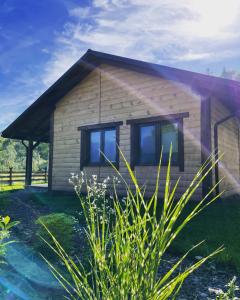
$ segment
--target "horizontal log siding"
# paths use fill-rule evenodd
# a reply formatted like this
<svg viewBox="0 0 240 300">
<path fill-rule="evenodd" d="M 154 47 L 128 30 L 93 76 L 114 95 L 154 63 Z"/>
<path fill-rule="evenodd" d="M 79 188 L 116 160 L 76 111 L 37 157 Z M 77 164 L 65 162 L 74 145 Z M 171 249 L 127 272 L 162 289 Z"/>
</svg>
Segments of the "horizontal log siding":
<svg viewBox="0 0 240 300">
<path fill-rule="evenodd" d="M 128 161 L 130 161 L 130 125 L 126 125 L 127 119 L 162 115 L 176 113 L 189 112 L 190 116 L 184 119 L 184 142 L 185 168 L 184 172 L 180 172 L 178 167 L 172 167 L 172 177 L 174 182 L 181 175 L 181 183 L 179 187 L 179 193 L 181 193 L 186 189 L 201 163 L 200 138 L 200 96 L 196 94 L 189 88 L 170 81 L 124 69 L 106 65 L 101 65 L 101 89 L 100 86 L 100 73 L 96 70 L 91 73 L 82 83 L 77 86 L 62 99 L 57 105 L 54 116 L 54 146 L 53 169 L 53 189 L 58 190 L 68 190 L 73 188 L 68 184 L 68 179 L 71 172 L 79 172 L 80 168 L 80 133 L 77 129 L 79 126 L 100 123 L 116 121 L 122 121 L 125 123 L 120 128 L 120 147 L 124 153 Z M 147 194 L 151 193 L 154 188 L 157 167 L 136 167 L 135 170 L 141 184 L 147 184 Z M 89 174 L 97 174 L 102 180 L 115 172 L 108 167 L 85 167 L 84 170 Z M 122 160 L 120 160 L 120 171 L 126 180 L 130 180 L 126 169 Z M 201 187 L 194 198 L 198 199 L 201 195 Z M 124 186 L 120 185 L 119 190 L 122 194 L 125 191 Z M 165 174 L 165 167 L 161 179 L 163 185 Z"/>
<path fill-rule="evenodd" d="M 239 185 L 240 168 L 240 164 L 239 157 L 240 159 L 239 146 L 239 125 L 237 119 L 232 118 L 222 124 L 218 128 L 218 133 L 219 153 L 224 155 L 223 156 L 219 165 L 219 179 L 223 178 L 223 180 L 220 184 L 220 191 L 224 191 L 224 196 L 228 196 L 240 192 Z M 231 111 L 226 108 L 218 99 L 211 99 L 212 131 L 212 149 L 214 149 L 214 124 L 218 121 L 231 114 Z M 213 183 L 215 183 L 215 172 L 213 172 Z"/>
</svg>

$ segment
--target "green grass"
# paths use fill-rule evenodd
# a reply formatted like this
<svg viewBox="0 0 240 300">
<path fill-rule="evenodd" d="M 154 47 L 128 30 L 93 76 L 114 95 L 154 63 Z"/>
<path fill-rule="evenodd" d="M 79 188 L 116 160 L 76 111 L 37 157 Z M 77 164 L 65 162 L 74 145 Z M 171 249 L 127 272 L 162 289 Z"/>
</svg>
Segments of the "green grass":
<svg viewBox="0 0 240 300">
<path fill-rule="evenodd" d="M 171 251 L 175 253 L 185 253 L 193 245 L 203 240 L 206 241 L 204 245 L 195 250 L 195 255 L 201 255 L 203 256 L 211 252 L 221 245 L 224 245 L 225 250 L 214 258 L 214 260 L 228 266 L 232 266 L 236 268 L 239 273 L 240 271 L 240 218 L 240 198 L 236 199 L 227 199 L 223 201 L 219 200 L 215 203 L 211 205 L 192 221 L 190 222 L 179 236 L 172 246 Z M 186 210 L 186 215 L 194 207 L 195 203 L 189 203 L 189 204 Z"/>
<path fill-rule="evenodd" d="M 23 187 L 25 186 L 21 183 L 17 183 L 19 184 L 7 185 L 0 185 L 0 194 L 1 192 L 10 191 L 17 190 L 25 188 Z"/>
<path fill-rule="evenodd" d="M 52 263 L 48 261 L 49 266 L 54 274 L 68 293 L 69 299 L 127 299 L 131 298 L 140 300 L 151 299 L 165 300 L 170 299 L 175 299 L 185 279 L 210 258 L 222 251 L 221 247 L 205 257 L 200 259 L 183 270 L 180 266 L 187 253 L 159 278 L 158 273 L 159 267 L 163 261 L 163 256 L 175 238 L 191 219 L 207 206 L 206 198 L 202 199 L 185 218 L 179 221 L 182 212 L 201 182 L 207 176 L 206 166 L 203 166 L 194 178 L 190 186 L 178 201 L 174 204 L 175 194 L 178 182 L 170 192 L 170 169 L 171 153 L 169 159 L 165 182 L 165 192 L 163 201 L 159 201 L 158 195 L 160 167 L 159 168 L 156 182 L 155 191 L 148 201 L 144 197 L 130 166 L 121 152 L 120 152 L 127 168 L 135 188 L 132 192 L 127 184 L 127 194 L 125 206 L 116 196 L 113 200 L 113 210 L 109 207 L 106 190 L 102 185 L 98 186 L 96 181 L 86 181 L 88 195 L 87 198 L 80 195 L 83 181 L 81 177 L 77 182 L 72 178 L 83 209 L 86 223 L 86 230 L 90 247 L 89 262 L 91 266 L 90 270 L 75 262 L 64 250 L 52 234 L 45 228 L 51 236 L 54 244 L 54 249 L 58 256 L 61 263 L 65 264 L 65 269 L 71 277 L 70 282 L 64 272 L 59 271 Z M 163 202 L 161 218 L 158 217 L 158 206 L 159 202 Z M 114 213 L 114 223 L 110 223 L 109 216 Z"/>
<path fill-rule="evenodd" d="M 223 264 L 233 266 L 240 272 L 240 199 L 228 199 L 224 201 L 218 200 L 213 204 L 211 205 L 198 216 L 189 223 L 174 243 L 171 249 L 171 252 L 178 254 L 184 253 L 200 241 L 205 240 L 205 244 L 197 249 L 192 255 L 201 255 L 203 256 L 208 254 L 220 246 L 224 244 L 225 250 L 213 259 Z M 80 204 L 79 199 L 74 194 L 58 192 L 46 193 L 39 192 L 32 195 L 33 199 L 41 205 L 48 206 L 53 212 L 63 212 L 70 213 L 80 210 Z M 186 209 L 185 216 L 196 204 L 195 202 L 191 202 Z"/>
<path fill-rule="evenodd" d="M 173 253 L 180 254 L 184 253 L 195 244 L 202 240 L 206 241 L 204 245 L 200 247 L 195 251 L 194 255 L 205 255 L 211 252 L 221 245 L 224 245 L 225 250 L 213 259 L 225 265 L 230 265 L 234 267 L 240 272 L 240 199 L 228 199 L 224 201 L 218 200 L 204 211 L 192 221 L 187 226 L 174 243 L 171 249 L 170 249 Z M 61 212 L 70 213 L 81 210 L 79 200 L 74 194 L 59 192 L 32 192 L 31 199 L 40 205 L 49 207 L 52 212 Z M 9 195 L 16 189 L 24 188 L 20 185 L 15 185 L 11 187 L 6 186 L 2 192 L 0 189 L 0 209 L 2 212 L 9 202 Z M 196 203 L 191 202 L 186 209 L 186 216 Z"/>
<path fill-rule="evenodd" d="M 11 202 L 10 197 L 11 193 L 12 193 L 17 190 L 22 188 L 24 187 L 17 186 L 19 187 L 13 186 L 10 188 L 9 186 L 3 187 L 5 188 L 0 187 L 0 216 L 5 213 L 6 208 L 7 209 Z"/>
<path fill-rule="evenodd" d="M 31 199 L 37 203 L 37 204 L 42 206 L 46 206 L 52 211 L 57 213 L 58 212 L 67 212 L 71 213 L 72 212 L 79 211 L 81 206 L 79 200 L 76 195 L 72 193 L 58 192 L 32 192 Z"/>
<path fill-rule="evenodd" d="M 8 185 L 0 184 L 0 192 L 4 191 L 8 191 L 15 190 L 23 189 L 25 184 L 21 182 L 19 183 L 13 183 L 12 185 Z M 46 182 L 44 181 L 33 181 L 32 184 L 46 184 Z"/>
</svg>

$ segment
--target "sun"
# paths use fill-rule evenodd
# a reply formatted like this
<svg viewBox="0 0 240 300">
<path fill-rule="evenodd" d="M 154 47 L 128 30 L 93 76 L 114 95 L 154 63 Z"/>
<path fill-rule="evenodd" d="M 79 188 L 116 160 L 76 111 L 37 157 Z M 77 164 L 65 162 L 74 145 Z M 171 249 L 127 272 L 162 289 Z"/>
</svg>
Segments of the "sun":
<svg viewBox="0 0 240 300">
<path fill-rule="evenodd" d="M 193 15 L 193 19 L 189 23 L 189 30 L 193 32 L 200 37 L 207 37 L 222 36 L 224 39 L 224 33 L 231 30 L 231 25 L 233 25 L 240 11 L 240 0 L 189 0 L 188 6 L 190 5 Z"/>
</svg>

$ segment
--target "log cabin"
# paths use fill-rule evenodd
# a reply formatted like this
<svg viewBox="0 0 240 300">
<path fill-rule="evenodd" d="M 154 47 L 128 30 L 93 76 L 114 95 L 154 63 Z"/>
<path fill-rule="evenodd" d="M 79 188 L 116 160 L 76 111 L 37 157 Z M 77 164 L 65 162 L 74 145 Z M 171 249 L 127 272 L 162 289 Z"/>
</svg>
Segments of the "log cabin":
<svg viewBox="0 0 240 300">
<path fill-rule="evenodd" d="M 183 193 L 200 167 L 213 151 L 217 157 L 220 152 L 224 154 L 221 160 L 207 176 L 195 194 L 194 199 L 201 199 L 221 177 L 225 177 L 215 191 L 225 191 L 225 197 L 239 192 L 240 163 L 239 142 L 239 126 L 240 82 L 141 61 L 95 51 L 89 50 L 12 123 L 2 133 L 3 137 L 27 141 L 26 178 L 26 185 L 31 185 L 32 155 L 34 147 L 43 141 L 49 143 L 49 175 L 48 186 L 49 190 L 72 190 L 68 180 L 71 172 L 78 173 L 82 170 L 88 175 L 96 174 L 100 180 L 115 173 L 108 161 L 113 163 L 126 180 L 130 180 L 126 167 L 119 153 L 119 147 L 135 172 L 140 184 L 146 186 L 146 193 L 151 194 L 154 190 L 159 158 L 162 150 L 162 173 L 159 184 L 163 186 L 170 145 L 172 144 L 172 181 L 181 178 L 177 194 Z M 120 193 L 124 193 L 125 187 L 120 184 L 119 189 Z M 164 190 L 160 188 L 160 194 Z"/>
</svg>

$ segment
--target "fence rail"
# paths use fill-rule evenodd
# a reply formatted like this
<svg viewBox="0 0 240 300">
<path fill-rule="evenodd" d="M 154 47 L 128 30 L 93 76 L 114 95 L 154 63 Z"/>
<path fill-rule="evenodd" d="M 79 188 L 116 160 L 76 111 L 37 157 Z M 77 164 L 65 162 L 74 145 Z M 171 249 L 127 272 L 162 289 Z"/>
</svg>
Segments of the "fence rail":
<svg viewBox="0 0 240 300">
<path fill-rule="evenodd" d="M 0 184 L 5 185 L 12 185 L 15 183 L 20 183 L 20 182 L 24 183 L 25 181 L 25 171 L 23 170 L 13 170 L 13 168 L 9 168 L 9 170 L 4 170 L 0 171 Z M 47 168 L 45 170 L 41 171 L 33 172 L 32 175 L 32 182 L 42 182 L 47 183 L 48 179 L 48 175 Z"/>
</svg>

